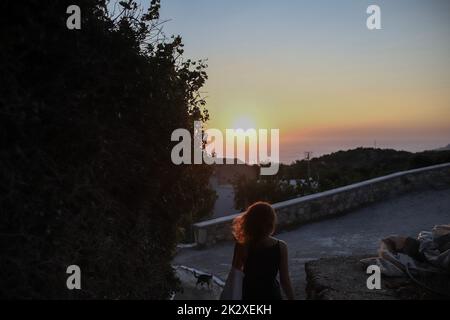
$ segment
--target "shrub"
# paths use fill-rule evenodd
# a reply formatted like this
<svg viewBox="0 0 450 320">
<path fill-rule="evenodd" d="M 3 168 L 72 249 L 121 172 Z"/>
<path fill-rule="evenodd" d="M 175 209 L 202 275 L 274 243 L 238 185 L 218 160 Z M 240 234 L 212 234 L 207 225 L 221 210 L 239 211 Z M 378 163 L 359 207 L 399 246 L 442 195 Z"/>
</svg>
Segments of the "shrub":
<svg viewBox="0 0 450 320">
<path fill-rule="evenodd" d="M 21 3 L 6 1 L 3 5 L 15 22 L 4 27 L 0 58 L 0 69 L 3 79 L 0 91 L 0 209 L 1 265 L 0 296 L 10 298 L 109 298 L 116 299 L 133 298 L 166 299 L 177 288 L 178 283 L 170 264 L 177 240 L 176 235 L 183 217 L 188 215 L 207 214 L 213 206 L 213 192 L 207 188 L 210 170 L 202 166 L 174 166 L 170 159 L 170 133 L 177 128 L 192 128 L 194 120 L 206 121 L 208 117 L 204 101 L 197 93 L 206 80 L 205 63 L 182 60 L 183 46 L 180 37 L 164 38 L 160 32 L 159 1 L 153 0 L 148 13 L 138 16 L 139 8 L 131 1 L 122 4 L 116 17 L 111 15 L 104 0 L 79 0 L 82 20 L 81 30 L 67 30 L 66 25 L 66 9 L 73 1 L 30 0 Z M 82 272 L 82 290 L 66 290 L 66 267 L 73 264 L 79 265 Z"/>
</svg>

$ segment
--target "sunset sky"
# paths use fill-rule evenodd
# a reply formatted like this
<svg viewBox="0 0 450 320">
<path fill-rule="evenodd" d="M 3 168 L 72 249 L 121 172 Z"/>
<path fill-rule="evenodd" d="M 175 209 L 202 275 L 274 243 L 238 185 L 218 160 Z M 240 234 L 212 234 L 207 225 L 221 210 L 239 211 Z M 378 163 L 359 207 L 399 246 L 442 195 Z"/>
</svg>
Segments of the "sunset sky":
<svg viewBox="0 0 450 320">
<path fill-rule="evenodd" d="M 450 0 L 392 0 L 388 1 L 340 0 L 289 1 L 243 0 L 214 1 L 210 0 L 162 0 L 161 19 L 171 19 L 163 26 L 166 34 L 180 34 L 185 44 L 185 56 L 196 59 L 207 58 L 209 79 L 204 91 L 211 117 L 207 127 L 223 129 L 236 127 L 241 124 L 259 128 L 280 128 L 281 159 L 284 163 L 303 158 L 305 151 L 312 151 L 315 156 L 334 151 L 362 146 L 374 146 L 375 139 L 378 147 L 417 151 L 446 146 L 450 140 Z M 366 26 L 366 9 L 371 3 L 381 6 L 382 30 L 369 31 Z"/>
</svg>

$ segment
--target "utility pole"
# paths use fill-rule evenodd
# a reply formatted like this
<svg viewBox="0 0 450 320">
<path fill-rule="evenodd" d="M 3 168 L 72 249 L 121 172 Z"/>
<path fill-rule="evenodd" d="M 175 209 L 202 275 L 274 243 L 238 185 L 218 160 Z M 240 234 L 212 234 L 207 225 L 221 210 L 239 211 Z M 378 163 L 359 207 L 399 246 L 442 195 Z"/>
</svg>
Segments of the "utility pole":
<svg viewBox="0 0 450 320">
<path fill-rule="evenodd" d="M 307 162 L 307 170 L 308 184 L 310 191 L 311 189 L 311 178 L 310 161 L 311 157 L 313 152 L 311 151 L 306 151 L 305 154 L 305 159 Z"/>
</svg>

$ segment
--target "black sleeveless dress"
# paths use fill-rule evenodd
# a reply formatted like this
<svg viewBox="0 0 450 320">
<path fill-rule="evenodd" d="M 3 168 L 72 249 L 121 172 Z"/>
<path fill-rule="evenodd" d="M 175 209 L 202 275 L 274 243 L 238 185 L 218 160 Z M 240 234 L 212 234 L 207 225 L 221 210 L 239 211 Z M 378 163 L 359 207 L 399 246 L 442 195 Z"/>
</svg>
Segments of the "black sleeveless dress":
<svg viewBox="0 0 450 320">
<path fill-rule="evenodd" d="M 281 300 L 282 298 L 279 284 L 276 277 L 279 271 L 280 257 L 280 244 L 278 240 L 277 243 L 271 247 L 259 247 L 249 246 L 246 262 L 245 262 L 243 271 L 245 275 L 243 280 L 242 297 L 243 300 Z"/>
</svg>

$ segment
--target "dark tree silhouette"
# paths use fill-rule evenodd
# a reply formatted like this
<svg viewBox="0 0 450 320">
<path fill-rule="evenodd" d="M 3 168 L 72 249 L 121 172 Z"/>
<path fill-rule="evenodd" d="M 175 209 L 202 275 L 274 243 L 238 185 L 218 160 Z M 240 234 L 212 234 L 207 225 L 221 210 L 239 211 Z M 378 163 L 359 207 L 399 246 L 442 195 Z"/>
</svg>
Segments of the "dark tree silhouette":
<svg viewBox="0 0 450 320">
<path fill-rule="evenodd" d="M 181 224 L 190 222 L 190 218 L 208 214 L 214 203 L 214 193 L 208 188 L 209 168 L 202 166 L 174 166 L 170 158 L 172 131 L 177 128 L 193 129 L 193 120 L 207 121 L 208 115 L 199 92 L 207 77 L 204 63 L 182 59 L 183 47 L 180 37 L 165 38 L 160 30 L 159 1 L 153 0 L 149 11 L 142 15 L 132 0 L 119 4 L 114 17 L 103 0 L 51 1 L 31 0 L 26 2 L 2 1 L 1 10 L 8 13 L 14 23 L 3 25 L 0 53 L 0 72 L 2 79 L 0 90 L 0 274 L 0 296 L 11 298 L 134 298 L 165 299 L 177 288 L 178 282 L 170 265 Z M 66 267 L 73 264 L 80 265 L 82 272 L 82 290 L 69 291 L 66 287 Z M 66 25 L 66 8 L 75 3 L 81 8 L 81 30 L 67 30 Z"/>
</svg>

